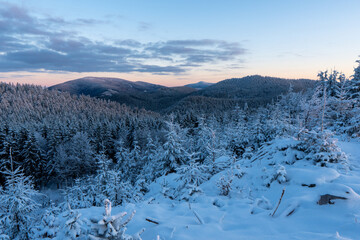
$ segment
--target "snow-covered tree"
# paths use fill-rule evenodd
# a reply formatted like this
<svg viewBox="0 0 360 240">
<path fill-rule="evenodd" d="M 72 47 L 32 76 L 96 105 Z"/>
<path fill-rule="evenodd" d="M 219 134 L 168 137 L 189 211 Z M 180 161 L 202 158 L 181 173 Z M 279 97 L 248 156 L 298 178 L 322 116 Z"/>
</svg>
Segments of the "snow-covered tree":
<svg viewBox="0 0 360 240">
<path fill-rule="evenodd" d="M 168 121 L 166 122 L 168 130 L 168 131 L 166 135 L 166 141 L 164 145 L 163 144 L 164 152 L 162 158 L 163 163 L 164 161 L 164 165 L 163 167 L 165 172 L 170 173 L 170 172 L 174 172 L 176 168 L 185 163 L 187 159 L 187 154 L 184 148 L 183 147 L 183 141 L 180 136 L 179 133 L 179 126 L 175 123 L 172 121 Z"/>
<path fill-rule="evenodd" d="M 56 169 L 57 173 L 61 179 L 65 180 L 70 179 L 74 179 L 88 174 L 95 173 L 97 169 L 96 167 L 96 161 L 94 157 L 94 152 L 90 143 L 89 137 L 86 133 L 80 132 L 75 134 L 75 136 L 71 138 L 71 140 L 59 146 L 57 150 L 57 154 L 55 158 L 56 164 Z"/>
<path fill-rule="evenodd" d="M 199 164 L 199 163 L 192 160 L 189 165 L 184 165 L 180 167 L 177 169 L 177 173 L 181 175 L 180 176 L 179 179 L 183 181 L 185 185 L 193 185 L 198 186 L 208 179 L 210 176 L 209 170 L 207 166 Z"/>
<path fill-rule="evenodd" d="M 127 213 L 128 212 L 122 212 L 116 215 L 111 215 L 111 201 L 107 199 L 104 201 L 105 205 L 105 213 L 103 217 L 100 221 L 94 223 L 93 230 L 92 234 L 89 234 L 89 238 L 92 240 L 106 240 L 104 239 L 111 240 L 141 240 L 140 235 L 144 232 L 144 228 L 139 231 L 138 233 L 133 236 L 126 234 L 126 225 L 131 221 L 134 216 L 136 212 L 135 209 L 132 213 L 127 219 L 123 220 Z"/>
<path fill-rule="evenodd" d="M 360 95 L 360 60 L 357 60 L 358 66 L 354 69 L 354 73 L 350 82 L 348 89 L 348 95 L 350 99 L 354 99 L 358 100 L 357 103 L 359 103 Z"/>
<path fill-rule="evenodd" d="M 117 152 L 115 156 L 117 160 L 117 164 L 116 169 L 122 174 L 126 174 L 126 173 L 130 167 L 130 153 L 129 149 L 125 147 L 124 141 L 120 140 L 119 140 L 117 144 L 118 146 L 117 148 Z"/>
<path fill-rule="evenodd" d="M 352 77 L 351 81 L 349 81 L 349 85 L 347 93 L 349 100 L 350 108 L 349 106 L 350 111 L 350 115 L 347 126 L 344 126 L 346 133 L 354 137 L 359 137 L 360 135 L 360 60 L 357 60 L 358 66 L 354 69 L 354 73 Z"/>
<path fill-rule="evenodd" d="M 0 197 L 0 228 L 4 228 L 7 235 L 12 239 L 28 239 L 31 225 L 32 225 L 32 214 L 39 206 L 34 198 L 40 194 L 34 189 L 32 180 L 27 175 L 26 177 L 20 167 L 14 169 L 12 159 L 10 159 L 10 166 L 3 171 L 6 179 L 4 189 L 1 190 Z"/>
<path fill-rule="evenodd" d="M 108 172 L 110 169 L 111 160 L 107 158 L 107 157 L 102 150 L 98 155 L 97 153 L 95 158 L 98 168 L 98 177 L 101 182 L 101 184 L 106 184 L 106 183 L 108 180 Z"/>
<path fill-rule="evenodd" d="M 313 163 L 322 166 L 326 166 L 332 163 L 342 163 L 343 165 L 347 165 L 347 157 L 345 153 L 341 151 L 341 150 L 337 145 L 337 140 L 333 138 L 333 134 L 329 131 L 319 132 L 314 131 L 310 131 L 302 134 L 300 140 L 304 143 L 298 145 L 298 149 L 307 153 L 306 159 L 315 162 Z"/>
<path fill-rule="evenodd" d="M 310 97 L 309 99 L 303 99 L 300 103 L 300 104 L 302 111 L 301 117 L 302 121 L 302 124 L 303 128 L 311 130 L 312 129 L 319 128 L 322 116 L 323 104 L 324 103 L 320 96 L 322 96 L 323 92 L 323 90 L 319 85 L 314 91 Z"/>
<path fill-rule="evenodd" d="M 218 157 L 222 154 L 226 152 L 225 151 L 219 142 L 219 139 L 215 131 L 209 128 L 210 134 L 209 138 L 207 142 L 206 149 L 208 153 L 208 155 L 205 161 L 207 164 L 212 163 L 214 163 L 217 157 Z"/>
<path fill-rule="evenodd" d="M 58 233 L 59 229 L 59 222 L 57 218 L 59 212 L 58 209 L 53 206 L 52 206 L 48 209 L 46 209 L 41 219 L 40 225 L 36 228 L 36 230 L 33 229 L 34 232 L 33 237 L 36 239 L 50 239 L 55 238 Z"/>
<path fill-rule="evenodd" d="M 162 147 L 155 138 L 155 142 L 151 137 L 152 136 L 148 136 L 147 141 L 145 148 L 144 157 L 143 155 L 144 166 L 142 170 L 143 178 L 147 181 L 151 181 L 160 176 L 162 171 L 161 155 L 163 151 Z"/>
<path fill-rule="evenodd" d="M 83 220 L 80 219 L 81 215 L 78 211 L 73 211 L 69 205 L 69 209 L 64 215 L 64 216 L 66 220 L 63 226 L 62 227 L 61 234 L 62 232 L 61 238 L 64 239 L 72 240 L 79 239 L 81 236 L 83 240 L 84 238 L 85 240 L 86 232 L 83 227 L 84 223 Z"/>
<path fill-rule="evenodd" d="M 24 168 L 24 173 L 29 176 L 33 176 L 36 180 L 42 180 L 43 175 L 46 168 L 46 163 L 36 140 L 35 136 L 32 133 L 26 141 L 20 153 L 22 158 L 24 159 L 22 165 L 23 170 Z"/>
<path fill-rule="evenodd" d="M 227 171 L 227 173 L 221 176 L 217 182 L 217 184 L 218 189 L 219 187 L 220 195 L 227 196 L 229 195 L 232 189 L 232 184 L 234 177 L 232 172 L 231 171 Z"/>
</svg>

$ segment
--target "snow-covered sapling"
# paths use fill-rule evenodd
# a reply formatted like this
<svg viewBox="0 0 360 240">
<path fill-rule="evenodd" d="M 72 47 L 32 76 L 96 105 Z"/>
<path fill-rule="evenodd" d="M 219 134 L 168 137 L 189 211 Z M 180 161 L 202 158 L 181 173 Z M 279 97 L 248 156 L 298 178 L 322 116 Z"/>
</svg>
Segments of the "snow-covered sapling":
<svg viewBox="0 0 360 240">
<path fill-rule="evenodd" d="M 52 238 L 56 237 L 57 234 L 59 229 L 59 223 L 57 220 L 55 210 L 54 212 L 52 208 L 51 209 L 45 210 L 45 212 L 41 220 L 40 227 L 39 225 L 35 231 L 35 235 L 36 239 L 46 238 L 44 239 Z"/>
<path fill-rule="evenodd" d="M 80 219 L 81 215 L 80 213 L 71 209 L 69 204 L 69 210 L 65 215 L 66 219 L 67 219 L 63 228 L 66 236 L 71 239 L 76 239 L 80 237 L 82 233 L 82 225 L 85 223 Z"/>
<path fill-rule="evenodd" d="M 93 227 L 93 234 L 90 234 L 89 237 L 92 240 L 106 240 L 104 239 L 111 240 L 141 240 L 140 234 L 141 235 L 145 229 L 141 229 L 139 232 L 132 236 L 125 233 L 126 229 L 126 225 L 131 221 L 136 212 L 135 209 L 132 213 L 126 220 L 122 221 L 127 212 L 122 212 L 116 215 L 112 216 L 111 213 L 111 202 L 107 198 L 104 202 L 105 206 L 105 213 L 103 218 L 97 223 Z"/>
<path fill-rule="evenodd" d="M 220 191 L 220 195 L 227 196 L 228 196 L 232 188 L 232 185 L 231 187 L 233 180 L 233 174 L 229 172 L 227 172 L 227 175 L 225 175 L 221 176 L 217 183 L 217 185 Z"/>
</svg>

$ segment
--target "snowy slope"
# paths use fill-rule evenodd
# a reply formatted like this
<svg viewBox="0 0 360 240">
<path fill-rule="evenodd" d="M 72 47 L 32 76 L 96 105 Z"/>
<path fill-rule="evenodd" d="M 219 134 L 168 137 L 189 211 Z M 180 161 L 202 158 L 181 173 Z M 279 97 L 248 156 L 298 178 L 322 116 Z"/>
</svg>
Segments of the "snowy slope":
<svg viewBox="0 0 360 240">
<path fill-rule="evenodd" d="M 127 233 L 134 234 L 142 228 L 146 228 L 145 232 L 141 235 L 142 239 L 279 239 L 359 239 L 360 233 L 360 143 L 352 142 L 339 142 L 338 144 L 348 157 L 347 161 L 331 164 L 326 167 L 315 166 L 312 161 L 306 160 L 302 152 L 295 150 L 294 146 L 300 143 L 292 139 L 278 139 L 264 147 L 249 159 L 244 159 L 231 163 L 232 160 L 224 156 L 216 161 L 229 161 L 231 166 L 215 175 L 199 186 L 202 192 L 187 195 L 185 190 L 181 188 L 182 184 L 179 174 L 169 174 L 158 179 L 150 185 L 150 190 L 142 202 L 113 208 L 113 214 L 125 211 L 129 213 L 136 210 L 133 220 L 129 223 Z M 104 208 L 94 207 L 89 209 L 80 209 L 81 217 L 88 225 L 86 231 L 90 231 L 90 218 L 102 216 Z M 231 190 L 228 197 L 219 195 L 218 183 L 220 178 L 232 176 Z M 346 200 L 341 199 L 331 200 L 335 204 L 318 205 L 320 195 L 330 194 L 346 198 Z M 283 198 L 276 213 L 272 216 L 282 193 L 285 188 Z M 160 223 L 156 224 L 144 220 L 147 218 Z M 188 201 L 181 199 L 188 198 Z"/>
</svg>

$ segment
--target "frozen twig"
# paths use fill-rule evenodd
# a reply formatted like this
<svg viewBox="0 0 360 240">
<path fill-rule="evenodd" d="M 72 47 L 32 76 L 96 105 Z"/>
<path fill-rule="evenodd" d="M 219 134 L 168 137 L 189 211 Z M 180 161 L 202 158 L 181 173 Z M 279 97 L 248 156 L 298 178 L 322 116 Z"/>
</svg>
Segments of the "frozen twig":
<svg viewBox="0 0 360 240">
<path fill-rule="evenodd" d="M 158 225 L 159 223 L 159 222 L 148 218 L 144 219 L 147 221 Z"/>
<path fill-rule="evenodd" d="M 278 203 L 274 211 L 271 216 L 274 217 L 275 214 L 282 200 L 283 196 L 285 192 L 285 187 L 282 191 L 282 193 Z"/>
</svg>

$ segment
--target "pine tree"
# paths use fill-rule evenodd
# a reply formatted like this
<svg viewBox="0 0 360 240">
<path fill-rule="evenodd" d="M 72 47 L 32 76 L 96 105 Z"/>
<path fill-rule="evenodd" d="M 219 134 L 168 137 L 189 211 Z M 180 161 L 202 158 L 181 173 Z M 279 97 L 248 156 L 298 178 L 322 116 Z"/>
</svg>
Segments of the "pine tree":
<svg viewBox="0 0 360 240">
<path fill-rule="evenodd" d="M 83 234 L 82 225 L 85 223 L 80 219 L 81 215 L 80 213 L 71 209 L 69 205 L 69 210 L 65 215 L 66 221 L 64 226 L 63 227 L 62 231 L 67 239 L 72 240 L 78 239 L 82 235 L 86 235 L 84 234 Z"/>
<path fill-rule="evenodd" d="M 163 152 L 162 147 L 157 140 L 156 138 L 155 141 L 150 137 L 152 136 L 148 136 L 147 140 L 147 144 L 145 148 L 144 160 L 145 164 L 142 172 L 144 177 L 146 181 L 153 181 L 153 180 L 161 175 L 162 166 L 161 163 L 160 155 Z"/>
<path fill-rule="evenodd" d="M 359 64 L 354 70 L 354 73 L 347 89 L 347 95 L 349 99 L 350 103 L 350 115 L 347 126 L 345 126 L 346 132 L 351 136 L 355 137 L 359 137 L 360 135 L 360 60 L 355 61 Z"/>
<path fill-rule="evenodd" d="M 123 175 L 129 170 L 130 166 L 130 154 L 129 149 L 125 147 L 124 142 L 121 140 L 119 140 L 117 144 L 118 145 L 117 150 L 117 152 L 115 156 L 117 160 L 117 165 L 116 167 L 119 172 L 125 177 L 127 175 Z"/>
<path fill-rule="evenodd" d="M 30 175 L 34 177 L 36 179 L 40 181 L 44 174 L 45 164 L 45 162 L 42 157 L 41 151 L 33 134 L 31 134 L 25 142 L 25 143 L 21 152 L 20 153 L 23 159 L 23 163 L 22 166 L 26 175 L 30 176 Z"/>
<path fill-rule="evenodd" d="M 52 205 L 47 209 L 46 209 L 41 219 L 40 225 L 34 230 L 33 238 L 38 239 L 50 239 L 55 238 L 58 233 L 59 229 L 59 222 L 57 218 L 58 215 L 60 211 L 61 210 L 53 205 Z"/>
<path fill-rule="evenodd" d="M 164 169 L 165 173 L 168 173 L 175 172 L 175 169 L 186 162 L 187 156 L 185 149 L 183 147 L 183 141 L 179 135 L 179 126 L 172 121 L 170 121 L 166 122 L 167 125 L 168 131 L 166 135 L 166 139 L 167 139 L 163 147 L 164 147 L 164 152 L 162 158 L 163 163 L 164 161 Z"/>
<path fill-rule="evenodd" d="M 20 167 L 14 169 L 12 157 L 10 152 L 10 168 L 5 169 L 3 173 L 6 177 L 5 186 L 4 190 L 1 190 L 0 199 L 0 217 L 1 215 L 0 223 L 6 230 L 6 234 L 12 239 L 18 238 L 21 239 L 28 239 L 32 220 L 31 215 L 39 206 L 34 199 L 39 193 L 34 189 L 32 181 L 29 177 L 25 176 Z"/>
<path fill-rule="evenodd" d="M 142 156 L 141 155 L 141 151 L 140 146 L 139 146 L 137 141 L 134 141 L 133 146 L 134 144 L 133 148 L 130 153 L 129 158 L 129 168 L 127 174 L 129 174 L 129 179 L 133 184 L 135 180 L 135 179 L 140 173 L 140 172 L 144 165 L 142 160 L 143 160 Z"/>
<path fill-rule="evenodd" d="M 75 136 L 71 138 L 71 140 L 61 145 L 57 149 L 57 155 L 55 156 L 55 160 L 57 165 L 55 170 L 57 171 L 58 176 L 65 180 L 78 178 L 88 174 L 96 173 L 96 168 L 93 167 L 96 163 L 94 156 L 95 152 L 93 150 L 88 137 L 89 136 L 85 133 L 80 132 L 75 134 Z"/>
<path fill-rule="evenodd" d="M 350 82 L 348 89 L 348 97 L 351 99 L 357 100 L 356 103 L 357 103 L 357 107 L 360 102 L 360 60 L 355 61 L 359 64 L 354 70 L 354 73 Z"/>
<path fill-rule="evenodd" d="M 98 168 L 98 177 L 102 184 L 106 184 L 109 178 L 108 173 L 110 169 L 111 160 L 107 158 L 107 157 L 102 150 L 99 154 L 96 154 L 95 158 Z"/>
<path fill-rule="evenodd" d="M 200 117 L 198 121 L 198 125 L 197 129 L 196 134 L 193 139 L 195 139 L 194 143 L 192 147 L 194 153 L 198 156 L 196 156 L 200 162 L 204 162 L 204 161 L 207 157 L 209 154 L 207 147 L 208 146 L 211 139 L 211 131 L 206 124 L 205 121 L 204 117 Z"/>
</svg>

